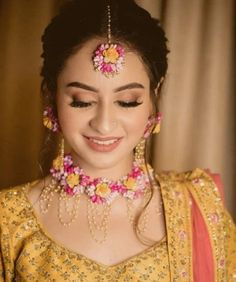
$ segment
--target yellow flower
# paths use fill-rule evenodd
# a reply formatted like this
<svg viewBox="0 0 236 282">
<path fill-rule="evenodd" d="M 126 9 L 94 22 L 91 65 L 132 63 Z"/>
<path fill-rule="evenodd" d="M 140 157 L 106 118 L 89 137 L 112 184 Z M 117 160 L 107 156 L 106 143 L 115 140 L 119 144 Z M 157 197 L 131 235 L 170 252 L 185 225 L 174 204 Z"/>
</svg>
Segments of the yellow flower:
<svg viewBox="0 0 236 282">
<path fill-rule="evenodd" d="M 53 162 L 53 167 L 57 170 L 59 170 L 63 165 L 63 160 L 60 156 L 56 158 Z"/>
<path fill-rule="evenodd" d="M 47 117 L 44 117 L 43 120 L 43 124 L 46 128 L 51 129 L 53 128 L 53 125 L 51 119 Z"/>
<path fill-rule="evenodd" d="M 77 185 L 78 185 L 79 181 L 79 175 L 77 174 L 71 173 L 73 174 L 69 174 L 66 179 L 69 186 L 72 188 Z"/>
<path fill-rule="evenodd" d="M 128 179 L 124 181 L 124 183 L 127 188 L 127 189 L 132 190 L 136 189 L 135 188 L 135 182 L 136 182 L 134 178 L 130 177 Z"/>
<path fill-rule="evenodd" d="M 109 49 L 103 51 L 103 54 L 105 63 L 110 63 L 108 62 L 115 64 L 113 63 L 117 63 L 116 62 L 119 57 L 119 54 L 114 47 L 112 47 L 108 48 Z"/>
<path fill-rule="evenodd" d="M 109 184 L 103 183 L 99 184 L 97 184 L 96 187 L 96 194 L 101 197 L 105 197 L 111 193 L 111 190 L 108 185 Z"/>
</svg>

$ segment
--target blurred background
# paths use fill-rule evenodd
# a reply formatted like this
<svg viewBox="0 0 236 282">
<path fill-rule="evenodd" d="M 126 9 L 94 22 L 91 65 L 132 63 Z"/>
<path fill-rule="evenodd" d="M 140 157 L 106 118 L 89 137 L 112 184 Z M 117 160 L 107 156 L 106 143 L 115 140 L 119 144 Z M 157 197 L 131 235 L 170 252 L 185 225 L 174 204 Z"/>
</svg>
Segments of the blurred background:
<svg viewBox="0 0 236 282">
<path fill-rule="evenodd" d="M 213 172 L 220 173 L 225 187 L 225 193 L 226 205 L 236 220 L 236 124 L 235 41 L 235 0 L 137 0 L 138 4 L 149 10 L 154 17 L 159 18 L 167 34 L 171 52 L 169 56 L 169 68 L 162 95 L 161 108 L 164 118 L 162 124 L 161 132 L 155 142 L 155 148 L 153 152 L 154 163 L 157 170 L 189 170 L 197 167 L 208 168 Z M 45 131 L 42 125 L 42 104 L 40 91 L 41 45 L 41 36 L 45 27 L 64 1 L 60 0 L 0 0 L 0 118 L 1 122 L 0 139 L 0 188 L 12 186 L 30 181 L 40 177 L 39 160 L 39 153 L 44 141 Z"/>
</svg>

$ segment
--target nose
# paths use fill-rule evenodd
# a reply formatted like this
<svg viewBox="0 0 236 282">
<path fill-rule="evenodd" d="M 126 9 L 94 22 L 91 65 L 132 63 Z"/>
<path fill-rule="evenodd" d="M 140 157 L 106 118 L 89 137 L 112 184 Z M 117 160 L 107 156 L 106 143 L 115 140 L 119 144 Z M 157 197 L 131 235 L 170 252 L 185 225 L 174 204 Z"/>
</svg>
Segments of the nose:
<svg viewBox="0 0 236 282">
<path fill-rule="evenodd" d="M 92 118 L 90 122 L 90 126 L 97 132 L 102 135 L 106 135 L 113 132 L 117 126 L 117 123 L 115 119 L 114 112 L 110 106 L 111 105 L 100 105 L 97 109 L 97 110 L 94 117 Z"/>
</svg>

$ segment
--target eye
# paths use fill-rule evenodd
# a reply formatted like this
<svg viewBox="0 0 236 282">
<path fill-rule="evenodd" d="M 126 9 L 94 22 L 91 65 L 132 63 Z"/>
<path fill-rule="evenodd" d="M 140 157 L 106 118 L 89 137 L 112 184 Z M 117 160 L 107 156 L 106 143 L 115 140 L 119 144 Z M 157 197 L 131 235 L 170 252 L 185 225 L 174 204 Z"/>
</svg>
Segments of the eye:
<svg viewBox="0 0 236 282">
<path fill-rule="evenodd" d="M 75 107 L 81 108 L 85 108 L 90 106 L 93 104 L 90 102 L 86 102 L 75 100 L 73 100 L 70 104 L 70 106 Z"/>
<path fill-rule="evenodd" d="M 122 107 L 127 108 L 132 107 L 136 107 L 142 104 L 143 102 L 132 101 L 130 102 L 118 101 L 118 104 Z"/>
</svg>

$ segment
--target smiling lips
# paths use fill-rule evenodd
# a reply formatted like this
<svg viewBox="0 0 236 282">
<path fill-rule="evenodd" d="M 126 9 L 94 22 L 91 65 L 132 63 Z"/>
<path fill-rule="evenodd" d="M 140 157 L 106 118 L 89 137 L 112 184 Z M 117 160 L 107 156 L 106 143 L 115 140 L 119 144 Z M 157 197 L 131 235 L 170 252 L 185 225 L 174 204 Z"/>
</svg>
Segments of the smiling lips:
<svg viewBox="0 0 236 282">
<path fill-rule="evenodd" d="M 120 143 L 122 139 L 121 137 L 109 137 L 105 138 L 95 137 L 89 137 L 85 136 L 86 143 L 88 144 L 90 148 L 98 152 L 109 152 L 115 149 Z"/>
</svg>

